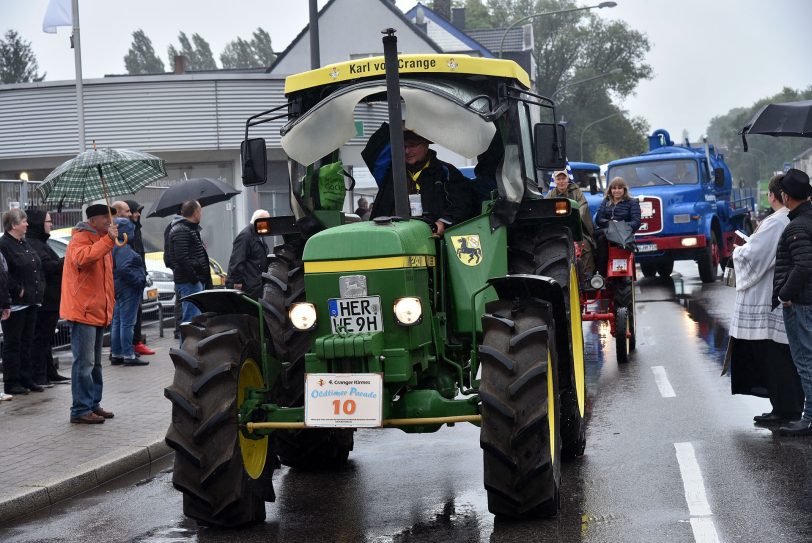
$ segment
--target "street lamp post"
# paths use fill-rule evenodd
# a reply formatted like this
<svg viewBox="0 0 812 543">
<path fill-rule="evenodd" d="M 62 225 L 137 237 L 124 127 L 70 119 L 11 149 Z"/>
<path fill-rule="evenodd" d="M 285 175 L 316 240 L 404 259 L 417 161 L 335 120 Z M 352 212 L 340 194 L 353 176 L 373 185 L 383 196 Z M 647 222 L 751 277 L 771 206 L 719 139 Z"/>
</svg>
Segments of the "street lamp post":
<svg viewBox="0 0 812 543">
<path fill-rule="evenodd" d="M 606 1 L 592 6 L 586 6 L 552 11 L 533 14 L 526 16 L 515 21 L 508 26 L 501 37 L 499 48 L 499 58 L 503 58 L 503 47 L 506 36 L 510 30 L 522 22 L 535 18 L 548 15 L 553 15 L 592 9 L 610 8 L 614 7 L 618 4 L 613 1 Z"/>
<path fill-rule="evenodd" d="M 590 128 L 595 125 L 599 123 L 619 115 L 622 113 L 620 112 L 616 112 L 612 114 L 599 119 L 588 124 L 582 129 L 580 137 L 580 150 L 579 159 L 583 162 L 583 140 L 585 132 Z"/>
<path fill-rule="evenodd" d="M 557 89 L 553 92 L 550 98 L 554 99 L 557 94 L 568 88 L 589 82 L 606 77 L 622 73 L 622 69 L 618 68 L 615 68 L 609 71 L 598 75 L 564 84 L 564 85 Z"/>
</svg>

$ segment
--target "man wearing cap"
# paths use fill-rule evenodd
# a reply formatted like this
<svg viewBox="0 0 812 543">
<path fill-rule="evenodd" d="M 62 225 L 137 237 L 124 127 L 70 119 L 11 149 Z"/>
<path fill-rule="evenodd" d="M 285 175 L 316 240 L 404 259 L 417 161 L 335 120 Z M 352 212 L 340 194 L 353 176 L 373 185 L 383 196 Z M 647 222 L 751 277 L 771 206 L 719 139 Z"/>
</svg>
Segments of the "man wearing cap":
<svg viewBox="0 0 812 543">
<path fill-rule="evenodd" d="M 809 176 L 799 169 L 790 169 L 779 182 L 784 203 L 789 210 L 790 221 L 782 233 L 778 246 L 773 286 L 773 308 L 782 305 L 787 336 L 792 357 L 799 374 L 805 397 L 804 408 L 801 418 L 780 427 L 779 431 L 782 435 L 797 436 L 812 435 L 812 203 L 808 200 L 812 192 Z"/>
<path fill-rule="evenodd" d="M 133 200 L 125 200 L 130 212 L 130 220 L 135 224 L 135 231 L 132 246 L 136 253 L 138 253 L 146 269 L 145 252 L 141 230 L 142 226 L 140 222 L 141 214 L 144 206 Z M 146 346 L 141 340 L 142 336 L 141 328 L 142 322 L 142 313 L 141 306 L 144 300 L 139 298 L 139 307 L 137 313 L 137 318 L 134 330 L 133 342 L 135 354 L 144 355 L 154 355 L 155 351 Z"/>
<path fill-rule="evenodd" d="M 87 222 L 80 222 L 73 228 L 64 263 L 60 309 L 60 315 L 70 326 L 71 349 L 74 361 L 72 366 L 71 383 L 73 402 L 70 414 L 70 422 L 80 424 L 100 424 L 114 415 L 100 406 L 103 386 L 101 360 L 104 328 L 111 324 L 115 300 L 114 292 L 112 252 L 119 230 L 110 217 L 116 210 L 101 204 L 93 204 L 86 209 Z"/>
<path fill-rule="evenodd" d="M 582 232 L 583 238 L 581 257 L 581 261 L 586 277 L 591 277 L 595 268 L 593 253 L 595 247 L 594 234 L 594 227 L 588 203 L 580 188 L 575 183 L 571 182 L 568 174 L 565 170 L 555 171 L 553 177 L 555 184 L 546 196 L 548 198 L 564 197 L 576 201 L 579 205 L 579 210 L 582 222 Z"/>
<path fill-rule="evenodd" d="M 437 235 L 442 235 L 446 227 L 472 217 L 476 213 L 473 209 L 473 193 L 469 181 L 452 165 L 438 159 L 435 151 L 428 148 L 431 141 L 407 129 L 404 133 L 404 147 L 411 216 L 421 218 L 430 224 Z M 379 184 L 380 189 L 370 214 L 371 219 L 382 216 L 390 216 L 394 214 L 394 194 L 391 170 L 391 154 L 387 145 L 378 149 L 374 157 L 370 155 L 367 148 L 361 153 Z M 381 128 L 385 126 L 388 133 L 388 125 L 384 124 Z M 388 158 L 388 163 L 382 162 Z"/>
</svg>

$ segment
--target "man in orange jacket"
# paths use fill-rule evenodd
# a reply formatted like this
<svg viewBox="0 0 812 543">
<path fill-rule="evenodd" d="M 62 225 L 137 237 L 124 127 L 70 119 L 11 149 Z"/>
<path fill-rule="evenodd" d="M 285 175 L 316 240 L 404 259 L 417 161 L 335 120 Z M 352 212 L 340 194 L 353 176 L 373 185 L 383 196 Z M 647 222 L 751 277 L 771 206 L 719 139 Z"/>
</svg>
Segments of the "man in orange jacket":
<svg viewBox="0 0 812 543">
<path fill-rule="evenodd" d="M 86 209 L 87 221 L 78 223 L 72 230 L 72 237 L 65 254 L 60 310 L 60 316 L 69 322 L 73 360 L 71 382 L 73 398 L 69 422 L 80 424 L 98 424 L 115 415 L 100 406 L 103 388 L 101 358 L 104 328 L 111 323 L 115 301 L 112 257 L 111 253 L 118 235 L 117 225 L 111 224 L 110 213 L 115 214 L 116 210 L 101 204 L 93 204 Z"/>
</svg>

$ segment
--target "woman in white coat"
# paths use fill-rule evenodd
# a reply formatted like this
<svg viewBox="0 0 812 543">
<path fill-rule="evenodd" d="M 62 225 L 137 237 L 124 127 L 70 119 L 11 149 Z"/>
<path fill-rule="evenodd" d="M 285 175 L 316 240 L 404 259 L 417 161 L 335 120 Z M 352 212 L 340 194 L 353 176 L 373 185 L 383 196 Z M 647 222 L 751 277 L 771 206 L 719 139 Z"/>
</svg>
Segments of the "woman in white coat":
<svg viewBox="0 0 812 543">
<path fill-rule="evenodd" d="M 772 408 L 770 412 L 754 416 L 754 422 L 761 424 L 778 424 L 791 420 L 797 420 L 804 406 L 804 395 L 800 380 L 789 350 L 781 307 L 773 311 L 771 305 L 774 271 L 778 241 L 784 229 L 789 222 L 788 209 L 783 206 L 779 184 L 782 174 L 772 178 L 769 184 L 768 199 L 774 212 L 763 220 L 747 242 L 733 250 L 733 260 L 736 273 L 736 300 L 730 328 L 731 343 L 731 388 L 733 394 L 743 394 L 769 398 Z"/>
</svg>

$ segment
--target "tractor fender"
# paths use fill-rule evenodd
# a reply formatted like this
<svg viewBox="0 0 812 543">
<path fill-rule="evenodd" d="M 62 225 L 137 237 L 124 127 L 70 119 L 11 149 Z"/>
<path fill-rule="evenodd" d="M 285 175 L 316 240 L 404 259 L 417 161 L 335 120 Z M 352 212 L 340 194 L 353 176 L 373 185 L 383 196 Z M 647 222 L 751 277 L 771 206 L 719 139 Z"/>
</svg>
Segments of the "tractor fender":
<svg viewBox="0 0 812 543">
<path fill-rule="evenodd" d="M 233 289 L 212 289 L 191 294 L 181 299 L 183 301 L 187 301 L 193 304 L 203 313 L 212 312 L 222 314 L 242 314 L 257 317 L 260 305 L 259 302 L 253 300 L 246 295 L 241 291 Z"/>
<path fill-rule="evenodd" d="M 567 317 L 563 291 L 560 285 L 555 279 L 545 276 L 525 274 L 515 274 L 490 279 L 487 281 L 496 291 L 500 299 L 523 299 L 534 298 L 543 300 L 550 303 L 556 327 L 556 348 L 561 362 L 559 368 L 570 366 L 562 362 L 569 360 L 569 321 Z M 576 311 L 581 310 L 577 307 L 572 309 Z"/>
</svg>

